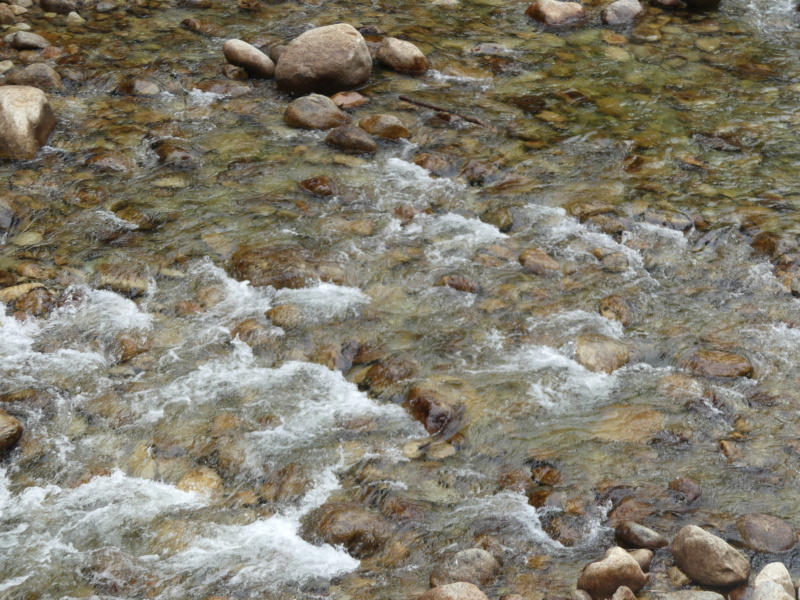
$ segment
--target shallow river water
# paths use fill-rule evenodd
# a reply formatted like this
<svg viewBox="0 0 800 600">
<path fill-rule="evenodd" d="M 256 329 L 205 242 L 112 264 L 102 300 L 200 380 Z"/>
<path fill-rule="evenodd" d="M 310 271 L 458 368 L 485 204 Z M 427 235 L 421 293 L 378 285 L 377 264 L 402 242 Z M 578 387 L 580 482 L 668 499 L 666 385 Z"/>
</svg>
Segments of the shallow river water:
<svg viewBox="0 0 800 600">
<path fill-rule="evenodd" d="M 49 93 L 59 124 L 48 145 L 33 162 L 0 162 L 0 280 L 3 285 L 42 284 L 0 311 L 0 405 L 24 424 L 25 435 L 0 464 L 0 599 L 413 598 L 428 589 L 432 566 L 443 556 L 478 545 L 503 561 L 500 578 L 483 590 L 493 599 L 515 592 L 532 600 L 569 595 L 584 564 L 612 545 L 614 523 L 631 518 L 671 536 L 687 523 L 706 526 L 737 544 L 736 517 L 761 511 L 800 525 L 800 411 L 800 252 L 796 240 L 800 224 L 800 50 L 795 6 L 783 0 L 726 0 L 714 13 L 666 12 L 651 6 L 635 25 L 613 30 L 600 24 L 601 1 L 586 3 L 590 19 L 576 28 L 549 31 L 525 16 L 526 3 L 492 0 L 263 3 L 255 13 L 218 0 L 209 7 L 143 1 L 82 6 L 85 24 L 74 27 L 34 6 L 18 20 L 49 38 L 60 53 L 17 52 L 0 43 L 0 60 L 51 63 L 64 79 L 63 89 Z M 324 145 L 324 133 L 290 129 L 281 118 L 290 100 L 271 80 L 226 80 L 220 45 L 232 36 L 268 46 L 312 27 L 339 22 L 361 27 L 370 42 L 389 34 L 415 42 L 431 59 L 432 71 L 414 78 L 375 67 L 355 117 L 384 112 L 399 116 L 413 132 L 409 141 L 383 143 L 374 157 L 344 155 Z M 252 286 L 237 273 L 237 249 L 280 246 L 314 264 L 319 277 L 292 289 Z M 327 543 L 315 528 L 336 506 L 368 509 L 388 533 L 367 552 Z M 462 411 L 447 433 L 432 437 L 406 408 L 413 389 L 456 400 Z M 713 377 L 699 371 L 690 357 L 704 351 L 727 351 L 750 362 L 749 377 Z M 626 350 L 628 360 L 610 373 L 588 369 L 578 355 L 580 339 Z M 646 594 L 674 589 L 668 554 L 657 554 Z M 480 118 L 496 131 L 400 101 L 400 93 Z M 524 269 L 518 256 L 530 247 L 547 252 L 559 265 L 540 274 Z M 166 140 L 192 156 L 181 168 L 160 163 L 153 144 Z M 335 195 L 316 198 L 297 184 L 318 175 L 330 177 Z M 699 482 L 703 496 L 691 502 L 668 488 L 680 476 Z M 124 94 L 132 77 L 158 85 L 154 97 Z M 600 310 L 611 294 L 629 317 L 624 324 Z M 216 27 L 206 36 L 180 25 L 193 16 Z M 779 557 L 800 577 L 800 558 L 792 552 Z M 746 551 L 756 567 L 775 557 Z M 455 286 L 439 285 L 445 276 L 461 276 Z"/>
</svg>

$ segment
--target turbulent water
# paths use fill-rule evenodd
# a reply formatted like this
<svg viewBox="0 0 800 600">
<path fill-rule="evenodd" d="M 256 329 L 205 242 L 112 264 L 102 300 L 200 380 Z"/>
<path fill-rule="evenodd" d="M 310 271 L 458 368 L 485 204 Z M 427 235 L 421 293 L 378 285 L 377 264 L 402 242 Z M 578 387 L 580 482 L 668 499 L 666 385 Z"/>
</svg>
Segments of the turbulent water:
<svg viewBox="0 0 800 600">
<path fill-rule="evenodd" d="M 49 94 L 60 124 L 36 160 L 0 163 L 0 280 L 3 286 L 42 283 L 42 287 L 0 309 L 0 406 L 24 423 L 24 436 L 0 463 L 0 599 L 415 598 L 429 588 L 430 569 L 442 557 L 478 545 L 503 560 L 500 576 L 484 590 L 492 599 L 514 592 L 532 600 L 571 592 L 582 566 L 612 545 L 614 523 L 630 517 L 671 536 L 685 523 L 708 526 L 737 544 L 736 517 L 758 511 L 800 524 L 797 363 L 800 358 L 799 212 L 800 84 L 797 13 L 792 3 L 728 0 L 714 13 L 666 12 L 650 6 L 635 25 L 613 30 L 600 24 L 601 2 L 586 2 L 590 19 L 575 29 L 547 30 L 525 17 L 525 4 L 493 1 L 264 3 L 256 13 L 216 0 L 209 9 L 157 1 L 79 8 L 87 23 L 75 26 L 34 6 L 19 18 L 62 50 L 56 53 L 18 52 L 0 43 L 0 62 L 48 62 L 61 73 L 65 87 Z M 225 38 L 237 37 L 268 46 L 312 27 L 339 22 L 360 26 L 371 43 L 389 34 L 413 41 L 429 56 L 433 70 L 417 78 L 376 67 L 355 115 L 394 113 L 412 129 L 410 141 L 382 142 L 375 157 L 344 155 L 324 145 L 324 133 L 290 129 L 281 118 L 290 99 L 269 80 L 227 81 L 220 49 Z M 236 275 L 234 252 L 243 246 L 285 246 L 312 253 L 336 271 L 295 289 L 254 286 Z M 337 503 L 361 507 L 383 521 L 392 533 L 372 552 L 357 552 L 316 532 L 319 511 Z M 424 385 L 458 400 L 466 415 L 453 436 L 433 439 L 404 403 L 411 387 Z M 729 351 L 752 364 L 751 376 L 726 378 L 699 374 L 688 359 L 700 350 Z M 630 360 L 608 372 L 588 368 L 577 347 L 587 335 L 627 347 Z M 190 149 L 198 158 L 183 169 L 161 164 L 152 146 L 164 139 Z M 559 266 L 541 275 L 524 269 L 518 257 L 529 247 L 547 252 Z M 495 131 L 400 101 L 400 93 L 491 123 Z M 657 554 L 647 592 L 673 590 L 667 553 Z M 699 481 L 703 496 L 690 504 L 667 487 L 678 476 Z M 620 296 L 633 316 L 624 324 L 601 314 L 601 299 Z M 321 175 L 331 177 L 335 194 L 319 199 L 297 183 Z M 155 96 L 127 96 L 123 83 L 134 76 L 159 86 Z M 204 36 L 180 25 L 189 16 L 207 20 L 218 29 Z M 442 158 L 433 173 L 416 164 L 426 152 Z M 458 276 L 469 286 L 438 285 L 445 276 Z M 290 307 L 295 322 L 278 320 L 278 307 Z M 795 552 L 779 557 L 798 576 Z M 754 567 L 775 558 L 750 552 Z"/>
</svg>

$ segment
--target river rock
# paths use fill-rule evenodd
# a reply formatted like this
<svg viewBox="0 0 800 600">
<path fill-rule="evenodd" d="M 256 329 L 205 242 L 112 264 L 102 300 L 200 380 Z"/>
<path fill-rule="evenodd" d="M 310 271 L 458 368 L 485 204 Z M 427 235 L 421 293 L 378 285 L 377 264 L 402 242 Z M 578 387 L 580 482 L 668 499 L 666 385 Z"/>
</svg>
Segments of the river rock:
<svg viewBox="0 0 800 600">
<path fill-rule="evenodd" d="M 796 600 L 796 594 L 793 588 L 791 594 L 788 593 L 780 583 L 768 579 L 760 582 L 755 588 L 752 598 L 752 600 Z"/>
<path fill-rule="evenodd" d="M 409 130 L 398 117 L 387 115 L 373 114 L 359 120 L 358 126 L 370 134 L 379 137 L 392 140 L 409 138 L 411 134 Z"/>
<path fill-rule="evenodd" d="M 730 587 L 747 582 L 750 574 L 749 561 L 724 540 L 694 525 L 687 525 L 681 529 L 672 542 L 670 549 L 679 568 L 697 584 L 715 587 Z"/>
<path fill-rule="evenodd" d="M 742 356 L 728 352 L 713 350 L 699 350 L 683 362 L 683 366 L 695 373 L 708 376 L 732 378 L 751 375 L 753 370 L 752 366 L 748 359 Z"/>
<path fill-rule="evenodd" d="M 603 22 L 609 25 L 626 25 L 632 23 L 643 11 L 643 7 L 638 0 L 616 0 L 602 11 L 602 18 Z"/>
<path fill-rule="evenodd" d="M 389 68 L 396 71 L 417 74 L 423 73 L 427 71 L 429 67 L 429 61 L 416 45 L 410 42 L 391 37 L 387 37 L 382 40 L 377 52 L 376 57 L 380 63 Z"/>
<path fill-rule="evenodd" d="M 434 382 L 432 383 L 422 383 L 411 388 L 406 396 L 405 406 L 411 416 L 423 424 L 429 434 L 441 436 L 445 441 L 452 438 L 462 427 L 466 413 L 466 408 L 458 396 L 450 390 Z"/>
<path fill-rule="evenodd" d="M 331 129 L 346 124 L 350 118 L 331 100 L 325 96 L 317 94 L 311 94 L 294 100 L 286 109 L 283 116 L 286 123 L 292 127 L 308 129 Z"/>
<path fill-rule="evenodd" d="M 430 577 L 430 586 L 435 587 L 458 582 L 468 582 L 480 586 L 487 586 L 494 581 L 500 569 L 500 565 L 492 555 L 485 550 L 477 548 L 464 550 L 442 560 L 434 568 Z"/>
<path fill-rule="evenodd" d="M 335 194 L 335 189 L 334 184 L 330 177 L 323 175 L 312 177 L 299 182 L 299 186 L 304 190 L 317 197 L 328 197 Z"/>
<path fill-rule="evenodd" d="M 30 159 L 35 157 L 40 147 L 45 144 L 56 123 L 55 117 L 46 95 L 39 89 L 33 87 L 8 85 L 0 87 L 0 158 L 9 159 Z"/>
<path fill-rule="evenodd" d="M 660 593 L 655 597 L 659 600 L 725 600 L 725 597 L 716 592 L 695 590 L 685 590 L 681 591 L 668 593 Z"/>
<path fill-rule="evenodd" d="M 643 572 L 647 573 L 649 571 L 654 555 L 653 551 L 645 548 L 639 548 L 629 551 L 629 554 L 636 560 Z"/>
<path fill-rule="evenodd" d="M 310 513 L 306 519 L 303 529 L 303 535 L 312 541 L 344 546 L 350 554 L 357 558 L 369 557 L 379 552 L 393 535 L 393 524 L 382 516 L 354 503 L 329 502 Z"/>
<path fill-rule="evenodd" d="M 328 145 L 348 153 L 373 153 L 377 151 L 377 143 L 367 132 L 360 128 L 352 125 L 343 125 L 331 130 L 325 140 Z"/>
<path fill-rule="evenodd" d="M 252 286 L 271 286 L 277 289 L 289 288 L 295 289 L 304 287 L 317 279 L 335 283 L 344 283 L 348 281 L 347 274 L 339 265 L 322 257 L 319 253 L 296 246 L 276 246 L 258 247 L 242 246 L 236 250 L 231 259 L 231 266 L 234 277 L 239 280 L 249 280 Z"/>
<path fill-rule="evenodd" d="M 743 515 L 737 520 L 736 524 L 745 544 L 750 548 L 759 552 L 774 553 L 786 552 L 794 547 L 796 540 L 792 526 L 779 518 L 765 514 L 752 513 Z"/>
<path fill-rule="evenodd" d="M 104 263 L 98 267 L 99 278 L 98 287 L 105 289 L 109 289 L 123 295 L 133 298 L 143 295 L 147 290 L 150 284 L 150 280 L 144 275 L 126 266 L 109 263 Z"/>
<path fill-rule="evenodd" d="M 200 466 L 188 472 L 177 484 L 178 489 L 185 491 L 196 492 L 202 494 L 211 494 L 222 490 L 223 486 L 222 480 L 218 474 L 210 468 L 205 466 Z"/>
<path fill-rule="evenodd" d="M 601 600 L 612 597 L 619 587 L 626 586 L 634 593 L 638 592 L 647 583 L 647 577 L 641 569 L 637 561 L 627 552 L 623 548 L 613 547 L 606 551 L 605 555 L 602 559 L 587 565 L 581 574 L 577 583 L 577 587 L 589 593 L 594 600 Z"/>
<path fill-rule="evenodd" d="M 187 144 L 176 140 L 160 140 L 152 145 L 158 157 L 160 164 L 174 167 L 187 168 L 195 167 L 199 162 L 199 154 Z"/>
<path fill-rule="evenodd" d="M 433 588 L 427 592 L 418 597 L 417 600 L 488 600 L 487 596 L 477 587 L 474 584 L 466 582 L 457 582 Z"/>
<path fill-rule="evenodd" d="M 62 88 L 62 81 L 60 76 L 53 68 L 46 64 L 42 63 L 34 63 L 19 71 L 9 74 L 6 78 L 9 83 L 15 86 L 26 86 L 38 88 L 44 90 L 57 90 Z"/>
<path fill-rule="evenodd" d="M 556 0 L 539 0 L 530 5 L 526 11 L 526 15 L 547 25 L 554 26 L 564 26 L 573 24 L 585 18 L 585 11 L 582 5 L 576 2 L 563 2 Z"/>
<path fill-rule="evenodd" d="M 23 431 L 23 426 L 19 421 L 4 410 L 0 409 L 0 451 L 4 452 L 10 450 L 18 442 L 22 435 Z"/>
<path fill-rule="evenodd" d="M 700 11 L 711 10 L 717 8 L 720 4 L 722 0 L 684 0 L 686 4 L 690 9 Z"/>
<path fill-rule="evenodd" d="M 765 565 L 756 577 L 753 584 L 757 590 L 759 585 L 766 581 L 771 581 L 781 586 L 785 592 L 791 596 L 795 596 L 795 588 L 790 573 L 784 564 L 780 562 L 775 562 Z"/>
<path fill-rule="evenodd" d="M 16 31 L 11 39 L 10 44 L 11 47 L 18 50 L 40 50 L 50 46 L 50 42 L 42 36 L 28 31 Z"/>
<path fill-rule="evenodd" d="M 40 5 L 42 9 L 46 12 L 61 14 L 65 15 L 78 10 L 78 4 L 73 0 L 41 0 Z"/>
<path fill-rule="evenodd" d="M 689 504 L 698 499 L 702 493 L 702 488 L 700 484 L 691 478 L 682 477 L 674 479 L 670 482 L 669 487 L 675 495 L 679 501 Z"/>
<path fill-rule="evenodd" d="M 577 341 L 576 356 L 577 362 L 587 369 L 594 372 L 604 372 L 609 374 L 628 363 L 630 359 L 630 349 L 626 344 L 602 335 L 589 334 L 579 336 Z"/>
<path fill-rule="evenodd" d="M 275 72 L 275 65 L 271 59 L 257 48 L 241 40 L 236 39 L 232 39 L 225 42 L 223 46 L 223 53 L 228 63 L 243 68 L 250 76 L 265 78 L 272 78 Z"/>
<path fill-rule="evenodd" d="M 615 536 L 617 540 L 633 547 L 655 549 L 667 546 L 668 542 L 664 536 L 657 532 L 644 526 L 632 521 L 622 521 L 615 527 Z"/>
<path fill-rule="evenodd" d="M 553 272 L 557 272 L 561 267 L 556 260 L 543 251 L 535 248 L 530 248 L 523 251 L 519 257 L 519 261 L 525 272 L 534 274 L 539 276 L 543 276 Z"/>
<path fill-rule="evenodd" d="M 605 318 L 618 321 L 624 326 L 630 325 L 634 319 L 634 312 L 630 302 L 618 295 L 611 295 L 601 300 L 599 306 L 599 313 Z"/>
<path fill-rule="evenodd" d="M 331 100 L 338 106 L 343 109 L 355 109 L 365 104 L 369 103 L 369 99 L 355 91 L 346 91 L 344 92 L 340 92 L 331 96 Z"/>
<path fill-rule="evenodd" d="M 15 14 L 7 4 L 0 4 L 0 24 L 5 25 L 9 25 L 14 23 L 16 19 Z"/>
<path fill-rule="evenodd" d="M 280 56 L 275 72 L 276 81 L 281 89 L 294 94 L 304 94 L 315 92 L 331 94 L 340 91 L 353 89 L 365 84 L 371 75 L 372 61 L 367 45 L 360 33 L 349 24 L 336 24 L 313 29 L 302 34 L 290 42 Z"/>
<path fill-rule="evenodd" d="M 635 594 L 626 586 L 620 586 L 612 596 L 612 600 L 636 600 Z"/>
<path fill-rule="evenodd" d="M 269 309 L 264 313 L 271 321 L 274 325 L 283 329 L 292 329 L 301 326 L 304 321 L 303 311 L 296 304 L 282 304 Z"/>
</svg>

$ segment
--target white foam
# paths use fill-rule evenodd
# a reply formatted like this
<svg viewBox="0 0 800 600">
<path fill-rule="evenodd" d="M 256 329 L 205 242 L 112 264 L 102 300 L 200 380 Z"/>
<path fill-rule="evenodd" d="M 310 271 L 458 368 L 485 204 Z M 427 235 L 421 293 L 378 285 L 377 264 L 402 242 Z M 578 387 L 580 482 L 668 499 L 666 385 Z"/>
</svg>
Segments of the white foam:
<svg viewBox="0 0 800 600">
<path fill-rule="evenodd" d="M 383 165 L 381 175 L 375 181 L 373 164 L 366 167 L 369 171 L 372 179 L 371 184 L 375 186 L 374 196 L 371 201 L 380 207 L 385 208 L 400 203 L 410 204 L 416 206 L 426 206 L 432 203 L 440 203 L 450 200 L 454 200 L 464 195 L 467 191 L 465 184 L 446 178 L 432 177 L 428 171 L 417 165 L 397 157 L 391 157 Z"/>
<path fill-rule="evenodd" d="M 544 329 L 557 332 L 566 338 L 573 338 L 579 334 L 590 333 L 597 333 L 615 339 L 621 339 L 624 335 L 624 328 L 620 322 L 603 317 L 599 314 L 578 309 L 579 310 L 566 311 L 550 316 L 544 321 L 537 317 L 528 318 L 529 329 L 533 331 Z"/>
<path fill-rule="evenodd" d="M 304 312 L 311 316 L 326 319 L 345 316 L 349 314 L 353 314 L 364 305 L 369 303 L 370 299 L 358 288 L 341 286 L 330 283 L 322 282 L 312 287 L 297 289 L 283 289 L 278 291 L 275 296 L 275 301 L 293 303 L 303 308 Z"/>
<path fill-rule="evenodd" d="M 418 215 L 411 224 L 404 229 L 403 235 L 419 241 L 426 249 L 429 260 L 444 264 L 471 260 L 473 251 L 482 245 L 493 243 L 508 238 L 506 234 L 501 233 L 497 227 L 479 220 L 452 213 L 448 213 L 441 215 Z"/>
</svg>

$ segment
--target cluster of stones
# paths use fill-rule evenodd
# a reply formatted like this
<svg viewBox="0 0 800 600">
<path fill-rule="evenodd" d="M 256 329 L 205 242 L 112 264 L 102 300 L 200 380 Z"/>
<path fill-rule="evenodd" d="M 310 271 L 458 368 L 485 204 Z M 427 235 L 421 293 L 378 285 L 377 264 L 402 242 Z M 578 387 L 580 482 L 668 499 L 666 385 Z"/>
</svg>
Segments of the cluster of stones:
<svg viewBox="0 0 800 600">
<path fill-rule="evenodd" d="M 571 26 L 584 21 L 587 17 L 583 3 L 557 0 L 537 0 L 528 7 L 526 14 L 530 17 L 546 25 L 560 27 Z M 611 26 L 622 26 L 630 24 L 638 18 L 645 10 L 639 0 L 616 0 L 603 9 L 601 13 L 601 18 L 604 23 Z M 719 4 L 719 0 L 651 0 L 652 3 L 660 8 L 674 9 L 686 6 L 695 10 L 704 10 L 714 8 Z"/>
</svg>

